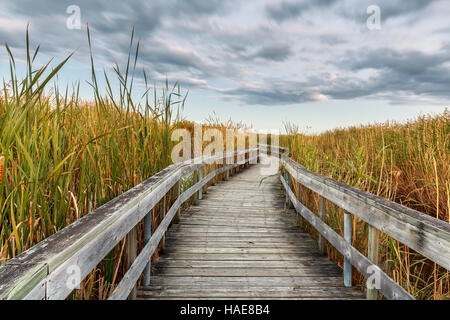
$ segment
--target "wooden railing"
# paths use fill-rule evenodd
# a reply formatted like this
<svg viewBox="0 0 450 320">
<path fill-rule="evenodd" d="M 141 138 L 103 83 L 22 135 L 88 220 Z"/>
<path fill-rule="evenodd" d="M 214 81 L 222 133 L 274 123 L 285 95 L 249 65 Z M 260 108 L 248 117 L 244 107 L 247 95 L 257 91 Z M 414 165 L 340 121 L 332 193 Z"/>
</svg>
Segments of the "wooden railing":
<svg viewBox="0 0 450 320">
<path fill-rule="evenodd" d="M 206 158 L 197 158 L 170 166 L 85 216 L 7 262 L 0 269 L 0 299 L 65 299 L 73 290 L 104 258 L 123 238 L 127 236 L 128 250 L 128 270 L 109 299 L 119 299 L 134 298 L 136 293 L 135 286 L 139 278 L 143 273 L 143 285 L 149 284 L 150 278 L 150 258 L 160 243 L 164 244 L 164 235 L 171 222 L 179 218 L 180 206 L 195 194 L 200 200 L 206 184 L 220 175 L 226 179 L 231 171 L 239 170 L 250 163 L 257 163 L 259 154 L 257 147 L 244 150 L 222 153 Z M 153 234 L 151 234 L 151 211 L 169 192 L 176 193 L 176 199 L 168 210 Z M 137 254 L 137 236 L 136 225 L 144 219 L 143 249 Z M 182 192 L 180 182 L 181 178 L 194 174 L 194 184 Z"/>
<path fill-rule="evenodd" d="M 266 144 L 258 147 L 204 158 L 199 158 L 172 165 L 70 225 L 4 264 L 0 269 L 0 299 L 64 299 L 73 291 L 73 287 L 86 277 L 123 238 L 127 236 L 128 250 L 128 270 L 109 299 L 135 298 L 135 285 L 143 273 L 143 284 L 148 285 L 150 281 L 150 257 L 160 244 L 164 245 L 164 234 L 171 223 L 179 220 L 180 206 L 193 196 L 201 199 L 206 184 L 221 175 L 226 179 L 230 171 L 235 171 L 249 163 L 258 161 L 261 152 L 268 152 L 280 158 L 280 180 L 286 192 L 286 202 L 292 205 L 300 215 L 310 223 L 319 233 L 319 249 L 324 253 L 324 238 L 344 256 L 344 285 L 351 286 L 351 265 L 367 278 L 374 276 L 379 278 L 378 288 L 373 288 L 368 280 L 368 299 L 377 298 L 377 289 L 388 299 L 414 299 L 411 295 L 378 267 L 378 235 L 380 230 L 445 268 L 450 270 L 450 224 L 393 202 L 310 171 L 289 158 L 287 148 L 272 147 L 269 151 Z M 352 246 L 352 214 L 369 224 L 368 258 Z M 344 209 L 344 239 L 323 221 L 326 220 L 323 199 L 327 199 Z M 291 187 L 292 180 L 319 194 L 320 198 L 319 215 L 314 214 L 296 197 Z M 152 235 L 151 210 L 170 192 L 174 193 L 176 199 L 168 210 L 162 210 L 166 214 Z M 137 255 L 137 238 L 136 225 L 144 219 L 143 247 Z M 191 175 L 195 178 L 193 185 L 186 190 L 181 190 L 180 179 Z M 78 271 L 75 283 L 67 283 L 73 271 Z M 216 163 L 220 160 L 224 160 L 222 165 Z"/>
<path fill-rule="evenodd" d="M 272 149 L 271 153 L 280 157 L 280 180 L 286 192 L 286 204 L 292 204 L 296 211 L 319 232 L 319 249 L 324 253 L 324 238 L 344 256 L 344 282 L 345 286 L 351 286 L 351 268 L 352 264 L 367 280 L 367 299 L 377 299 L 377 289 L 388 299 L 414 299 L 410 294 L 387 275 L 378 265 L 378 240 L 380 231 L 399 241 L 434 262 L 449 270 L 450 266 L 450 224 L 383 198 L 313 172 L 308 170 L 293 160 L 288 155 L 288 148 L 281 148 L 277 149 Z M 368 258 L 352 246 L 352 214 L 369 224 L 368 249 Z M 344 210 L 344 239 L 325 223 L 326 219 L 323 199 L 327 199 Z M 292 190 L 292 181 L 301 185 L 319 194 L 319 215 L 314 214 L 296 196 Z M 373 287 L 374 276 L 379 278 L 378 288 Z M 260 145 L 262 152 L 267 151 L 267 145 Z"/>
</svg>

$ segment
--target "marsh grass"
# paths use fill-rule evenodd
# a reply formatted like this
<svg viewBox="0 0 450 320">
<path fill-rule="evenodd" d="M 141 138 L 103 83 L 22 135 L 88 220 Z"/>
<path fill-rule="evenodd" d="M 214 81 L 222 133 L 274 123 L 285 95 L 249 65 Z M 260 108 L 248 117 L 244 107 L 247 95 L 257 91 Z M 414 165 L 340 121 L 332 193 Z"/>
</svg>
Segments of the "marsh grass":
<svg viewBox="0 0 450 320">
<path fill-rule="evenodd" d="M 134 92 L 136 68 L 139 51 L 139 42 L 134 40 L 134 29 L 131 36 L 128 58 L 124 67 L 114 65 L 113 78 L 119 89 L 113 89 L 112 80 L 106 71 L 102 75 L 106 84 L 105 91 L 99 88 L 92 51 L 89 27 L 87 31 L 91 60 L 91 79 L 88 83 L 92 88 L 94 97 L 92 101 L 85 101 L 79 98 L 80 83 L 61 91 L 58 87 L 57 74 L 70 59 L 72 54 L 54 67 L 49 63 L 37 68 L 33 65 L 40 48 L 31 51 L 27 28 L 26 45 L 26 77 L 18 79 L 13 52 L 6 43 L 9 59 L 10 81 L 4 81 L 0 101 L 0 265 L 12 258 L 164 168 L 171 163 L 170 152 L 173 144 L 170 139 L 173 128 L 179 125 L 185 97 L 181 95 L 179 85 L 170 86 L 167 80 L 160 92 L 148 85 L 147 73 L 142 72 L 145 88 L 137 104 Z M 103 299 L 107 297 L 125 269 L 126 253 L 124 239 L 83 282 L 81 289 L 74 292 L 70 298 L 87 299 Z M 153 216 L 155 229 L 160 221 L 159 209 L 155 209 Z M 169 196 L 166 201 L 174 201 Z"/>
<path fill-rule="evenodd" d="M 332 130 L 319 135 L 309 135 L 299 134 L 296 125 L 286 124 L 287 135 L 280 137 L 281 146 L 289 146 L 292 158 L 308 169 L 396 202 L 450 223 L 449 211 L 450 177 L 449 145 L 450 139 L 450 114 L 447 109 L 442 114 L 434 116 L 421 116 L 406 123 L 387 122 L 389 123 Z M 380 237 L 381 264 L 387 273 L 418 299 L 450 299 L 450 279 L 447 271 L 431 262 L 404 245 L 384 234 Z M 356 217 L 354 223 L 353 246 L 367 255 L 367 244 L 368 226 Z M 343 235 L 343 211 L 325 200 L 328 214 L 328 224 Z M 301 190 L 306 196 L 308 207 L 317 213 L 319 201 L 318 196 L 307 190 Z M 344 258 L 335 250 L 328 246 L 328 255 L 342 266 Z M 364 286 L 363 277 L 356 272 L 353 281 L 358 285 Z M 305 227 L 317 238 L 316 232 L 304 221 Z"/>
</svg>

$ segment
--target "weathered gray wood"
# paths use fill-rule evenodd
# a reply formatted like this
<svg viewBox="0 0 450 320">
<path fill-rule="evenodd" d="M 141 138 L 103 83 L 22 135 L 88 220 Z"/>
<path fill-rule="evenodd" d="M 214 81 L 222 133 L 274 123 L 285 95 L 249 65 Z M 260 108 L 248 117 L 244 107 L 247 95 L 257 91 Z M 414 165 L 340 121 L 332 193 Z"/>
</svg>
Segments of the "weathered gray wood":
<svg viewBox="0 0 450 320">
<path fill-rule="evenodd" d="M 309 246 L 305 248 L 303 247 L 294 247 L 288 248 L 284 247 L 280 248 L 271 248 L 269 247 L 265 248 L 231 247 L 195 247 L 180 246 L 176 247 L 172 247 L 166 251 L 174 254 L 179 253 L 186 253 L 205 254 L 209 253 L 222 254 L 234 254 L 238 253 L 245 254 L 263 254 L 272 253 L 276 254 L 293 253 L 316 252 L 316 248 Z"/>
<path fill-rule="evenodd" d="M 369 277 L 371 275 L 370 270 L 375 270 L 379 276 L 380 280 L 380 291 L 389 299 L 415 299 L 378 267 L 374 264 L 338 234 L 307 208 L 297 200 L 292 190 L 288 189 L 287 183 L 281 175 L 280 180 L 288 193 L 293 204 L 297 211 L 324 237 L 342 254 L 350 261 L 352 265 L 360 271 L 365 277 Z"/>
<path fill-rule="evenodd" d="M 299 182 L 305 186 L 381 231 L 387 234 L 450 271 L 450 224 L 396 203 L 315 173 L 308 170 L 289 158 L 283 156 L 281 162 L 289 173 Z"/>
<path fill-rule="evenodd" d="M 199 181 L 202 180 L 203 177 L 204 167 L 200 167 L 198 173 L 199 171 Z M 200 188 L 198 191 L 198 200 L 202 200 L 203 196 L 203 188 Z"/>
<path fill-rule="evenodd" d="M 190 198 L 193 194 L 199 190 L 218 174 L 230 169 L 232 167 L 237 165 L 235 164 L 218 169 L 211 172 L 205 177 L 187 190 L 175 201 L 155 231 L 150 240 L 144 247 L 129 270 L 124 276 L 109 299 L 112 300 L 123 300 L 131 290 L 141 274 L 145 266 L 147 260 L 154 251 L 170 224 L 174 216 L 181 204 Z"/>
<path fill-rule="evenodd" d="M 166 196 L 164 196 L 161 203 L 159 205 L 160 211 L 161 209 L 160 216 L 162 216 L 164 218 L 166 214 Z M 164 252 L 165 248 L 165 232 L 162 236 L 160 243 L 160 247 L 159 248 L 161 252 Z M 178 209 L 177 208 L 176 213 L 178 212 Z"/>
<path fill-rule="evenodd" d="M 242 276 L 242 275 L 254 277 L 267 277 L 277 275 L 280 277 L 288 277 L 321 276 L 325 274 L 338 276 L 342 274 L 340 270 L 334 266 L 328 266 L 314 267 L 282 268 L 207 268 L 162 268 L 156 271 L 156 274 L 162 276 L 209 276 L 207 277 L 216 276 Z M 243 281 L 245 281 L 245 277 L 243 277 Z"/>
<path fill-rule="evenodd" d="M 201 298 L 246 298 L 250 297 L 267 298 L 308 298 L 312 299 L 334 297 L 338 295 L 349 298 L 361 298 L 360 293 L 351 291 L 343 293 L 341 288 L 337 288 L 329 287 L 325 288 L 313 287 L 298 287 L 290 286 L 288 287 L 261 287 L 249 289 L 244 287 L 236 288 L 200 288 L 195 287 L 191 288 L 167 287 L 152 287 L 139 291 L 143 297 L 152 298 L 161 297 L 166 298 L 170 297 Z"/>
<path fill-rule="evenodd" d="M 40 292 L 46 295 L 34 298 L 63 299 L 73 290 L 66 283 L 68 269 L 75 266 L 80 269 L 80 279 L 84 278 L 106 255 L 123 238 L 173 186 L 180 178 L 203 166 L 202 159 L 196 159 L 172 165 L 82 218 L 6 263 L 0 269 L 0 299 L 24 299 L 32 290 L 33 293 Z M 39 286 L 45 278 L 45 290 L 33 290 L 35 286 Z M 219 159 L 227 154 L 225 153 L 208 159 Z M 238 151 L 233 154 L 241 154 L 245 151 Z"/>
<path fill-rule="evenodd" d="M 321 276 L 287 277 L 276 277 L 272 276 L 268 277 L 226 277 L 222 276 L 218 277 L 188 276 L 174 276 L 168 277 L 155 275 L 152 279 L 152 286 L 166 286 L 193 287 L 198 286 L 203 288 L 230 287 L 242 287 L 244 278 L 246 286 L 254 288 L 263 287 L 275 287 L 283 286 L 287 287 L 291 286 L 318 287 L 338 287 L 342 288 L 342 276 L 329 276 L 331 275 Z"/>
<path fill-rule="evenodd" d="M 368 246 L 368 258 L 373 264 L 378 265 L 379 249 L 379 231 L 373 227 L 369 225 Z M 367 279 L 367 299 L 370 300 L 377 300 L 378 296 L 378 290 L 373 286 L 371 281 Z"/>
<path fill-rule="evenodd" d="M 152 211 L 150 211 L 146 216 L 144 220 L 143 242 L 144 247 L 147 243 L 148 243 L 151 237 L 152 219 Z M 150 258 L 144 270 L 143 275 L 143 285 L 147 286 L 150 285 L 151 269 L 151 258 Z"/>
<path fill-rule="evenodd" d="M 178 182 L 180 178 L 212 163 L 194 162 L 172 165 L 165 170 L 73 224 L 4 265 L 0 270 L 0 298 L 63 299 L 72 290 L 66 286 L 67 270 L 73 266 L 79 266 L 82 280 L 95 266 L 148 212 Z M 317 253 L 305 249 L 307 242 L 295 248 L 289 240 L 275 247 L 252 244 L 244 241 L 231 241 L 225 246 L 222 241 L 207 240 L 203 249 L 199 242 L 199 236 L 228 237 L 257 237 L 263 239 L 280 238 L 292 236 L 297 232 L 293 226 L 282 227 L 286 220 L 265 218 L 268 214 L 276 214 L 277 210 L 267 209 L 267 205 L 276 209 L 283 201 L 276 201 L 276 184 L 265 185 L 262 196 L 251 186 L 253 182 L 244 171 L 232 178 L 233 188 L 223 187 L 221 181 L 209 189 L 204 201 L 213 201 L 207 206 L 200 205 L 198 209 L 204 214 L 198 221 L 183 218 L 182 223 L 173 227 L 173 231 L 180 235 L 187 233 L 198 238 L 175 247 L 171 245 L 167 246 L 177 257 L 174 261 L 195 259 L 208 262 L 210 266 L 206 268 L 198 265 L 189 271 L 182 271 L 183 267 L 170 265 L 163 268 L 170 278 L 177 278 L 178 273 L 199 271 L 205 278 L 220 271 L 233 275 L 257 274 L 264 279 L 271 268 L 282 274 L 279 268 L 258 267 L 256 263 L 282 259 L 288 261 L 306 261 L 305 253 L 310 257 L 317 257 Z M 282 158 L 283 164 L 295 180 L 361 218 L 356 211 L 362 210 L 368 222 L 387 233 L 413 233 L 413 244 L 432 255 L 439 248 L 444 247 L 440 262 L 448 260 L 449 227 L 430 217 L 423 217 L 412 210 L 363 192 L 310 172 L 286 158 L 286 150 L 280 148 L 279 152 L 270 150 Z M 248 165 L 237 164 L 218 167 L 177 198 L 155 233 L 147 243 L 120 283 L 112 299 L 124 299 L 129 294 L 183 202 L 191 197 L 210 181 L 233 169 L 237 172 Z M 408 294 L 395 287 L 391 279 L 313 214 L 296 199 L 291 190 L 287 188 L 288 198 L 299 213 L 315 227 L 319 226 L 318 231 L 367 277 L 367 267 L 371 267 L 381 274 L 381 292 L 389 298 L 412 298 Z M 285 277 L 295 279 L 308 265 L 303 264 L 298 268 L 283 267 Z M 224 215 L 230 214 L 228 222 L 222 217 L 206 217 L 207 210 L 222 210 Z M 228 267 L 211 267 L 214 259 L 229 261 Z M 244 152 L 236 152 L 233 157 L 243 154 L 247 161 L 256 160 L 260 153 L 246 157 Z M 242 261 L 240 268 L 229 268 L 234 258 Z M 220 198 L 229 193 L 232 206 Z M 255 199 L 248 202 L 243 193 L 250 197 L 256 193 Z M 319 267 L 315 271 L 326 272 L 328 267 Z M 251 267 L 244 267 L 245 261 L 256 264 Z M 222 194 L 214 196 L 214 190 L 222 190 Z M 287 187 L 287 181 L 280 177 L 284 187 Z M 423 253 L 402 240 L 396 238 L 417 251 Z M 262 219 L 257 217 L 258 211 L 263 213 Z M 288 209 L 286 219 L 291 216 Z M 238 214 L 247 214 L 246 218 Z M 429 243 L 437 239 L 435 244 Z"/>
<path fill-rule="evenodd" d="M 330 263 L 327 258 L 314 260 L 293 260 L 289 261 L 275 260 L 269 260 L 262 263 L 258 260 L 242 261 L 244 260 L 189 260 L 179 259 L 173 260 L 160 258 L 162 259 L 154 265 L 157 269 L 164 268 L 228 268 L 249 268 L 272 269 L 276 268 L 280 269 L 285 268 L 308 268 L 312 266 L 322 267 L 323 266 L 330 266 Z M 339 270 L 336 266 L 332 266 L 334 270 Z"/>
<path fill-rule="evenodd" d="M 130 268 L 136 258 L 137 254 L 137 230 L 135 226 L 129 233 L 127 236 L 127 268 Z M 136 285 L 135 285 L 129 294 L 128 297 L 129 300 L 133 300 L 136 299 L 136 294 L 137 292 Z"/>
<path fill-rule="evenodd" d="M 150 300 L 197 300 L 201 301 L 206 300 L 237 300 L 235 301 L 244 300 L 253 300 L 257 301 L 262 300 L 286 300 L 286 297 L 281 298 L 273 297 L 255 297 L 235 298 L 225 297 L 227 298 L 213 297 L 210 298 L 206 297 L 200 297 L 196 298 L 192 297 L 185 298 L 179 297 L 154 297 Z M 350 297 L 338 297 L 334 296 L 332 297 L 311 297 L 305 298 L 307 297 L 294 298 L 296 297 L 289 298 L 289 300 L 327 300 L 325 301 L 332 300 L 363 300 L 352 296 Z M 136 300 L 147 300 L 147 298 L 140 297 Z"/>
<path fill-rule="evenodd" d="M 292 289 L 295 284 L 313 286 L 303 294 L 311 297 L 321 295 L 346 297 L 347 293 L 354 298 L 363 298 L 362 294 L 356 290 L 344 288 L 342 281 L 342 271 L 325 257 L 318 254 L 316 243 L 306 234 L 294 227 L 296 214 L 294 210 L 288 210 L 285 216 L 283 212 L 284 201 L 264 201 L 264 199 L 273 199 L 279 197 L 279 191 L 272 186 L 278 183 L 276 177 L 269 178 L 260 185 L 259 167 L 252 166 L 232 177 L 227 181 L 210 188 L 198 206 L 192 207 L 185 212 L 179 224 L 172 227 L 168 233 L 166 249 L 155 266 L 149 293 L 140 293 L 147 298 L 194 297 L 200 296 L 203 298 L 223 296 L 222 292 L 213 292 L 217 287 L 231 298 L 245 297 L 267 297 L 274 292 L 274 297 L 297 298 L 301 296 L 301 289 Z M 241 197 L 248 189 L 259 197 Z M 162 281 L 164 281 L 165 289 L 155 289 Z M 242 190 L 242 192 L 223 192 L 224 189 L 233 190 Z M 241 293 L 231 290 L 236 287 Z M 220 199 L 215 195 L 220 192 Z M 278 288 L 271 291 L 270 287 Z"/>
<path fill-rule="evenodd" d="M 351 245 L 352 245 L 352 238 L 353 226 L 352 215 L 344 211 L 344 237 L 345 241 Z M 344 257 L 344 284 L 347 288 L 352 286 L 352 266 L 350 261 L 345 255 Z"/>
<path fill-rule="evenodd" d="M 327 220 L 325 207 L 324 204 L 324 200 L 322 196 L 319 196 L 319 215 L 320 219 L 326 223 Z M 320 253 L 324 255 L 326 254 L 325 245 L 324 239 L 323 238 L 321 234 L 319 232 L 319 237 L 318 241 L 319 249 Z"/>
<path fill-rule="evenodd" d="M 220 253 L 209 253 L 205 254 L 193 253 L 178 253 L 175 255 L 169 254 L 163 258 L 165 259 L 184 260 L 232 260 L 255 261 L 267 261 L 281 259 L 288 261 L 294 260 L 297 261 L 302 261 L 306 259 L 310 259 L 309 260 L 320 257 L 317 252 L 312 251 L 305 253 L 239 253 L 230 253 L 226 254 Z M 342 274 L 340 278 L 342 284 Z"/>
<path fill-rule="evenodd" d="M 174 188 L 174 195 L 175 199 L 179 197 L 181 193 L 181 185 L 179 180 L 175 185 Z M 174 223 L 178 223 L 180 221 L 181 215 L 181 208 L 179 208 L 174 218 Z"/>
</svg>

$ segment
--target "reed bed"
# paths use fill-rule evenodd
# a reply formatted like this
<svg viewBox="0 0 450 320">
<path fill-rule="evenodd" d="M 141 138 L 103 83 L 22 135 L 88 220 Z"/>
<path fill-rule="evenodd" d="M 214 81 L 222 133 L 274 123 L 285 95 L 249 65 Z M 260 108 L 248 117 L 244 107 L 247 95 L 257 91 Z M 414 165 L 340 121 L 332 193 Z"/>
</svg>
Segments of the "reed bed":
<svg viewBox="0 0 450 320">
<path fill-rule="evenodd" d="M 289 147 L 292 158 L 307 168 L 311 170 L 417 210 L 434 217 L 450 223 L 449 210 L 450 196 L 450 163 L 449 159 L 450 125 L 450 114 L 447 109 L 442 114 L 422 116 L 404 123 L 391 122 L 332 130 L 319 135 L 298 134 L 298 128 L 288 122 L 285 126 L 288 134 L 280 137 L 280 144 Z M 380 237 L 381 265 L 388 274 L 418 299 L 449 299 L 450 280 L 448 272 L 387 235 Z M 363 253 L 367 253 L 368 226 L 355 217 L 354 222 L 353 245 Z M 328 222 L 335 230 L 343 234 L 343 212 L 335 206 L 327 202 Z M 307 204 L 314 212 L 318 212 L 318 197 L 307 190 L 301 190 L 307 199 Z M 342 266 L 344 258 L 335 250 L 328 246 L 328 256 Z M 354 283 L 363 287 L 364 279 L 360 274 L 354 273 Z M 315 236 L 318 235 L 303 221 L 305 227 Z"/>
<path fill-rule="evenodd" d="M 90 102 L 79 98 L 80 83 L 62 90 L 58 87 L 57 74 L 69 60 L 71 55 L 50 70 L 50 63 L 36 69 L 33 64 L 40 48 L 32 52 L 27 32 L 27 57 L 26 76 L 19 80 L 16 73 L 16 60 L 7 44 L 6 50 L 10 56 L 10 81 L 4 81 L 0 101 L 0 265 L 24 251 L 166 167 L 171 163 L 171 132 L 181 124 L 181 114 L 185 97 L 180 94 L 179 85 L 169 86 L 167 80 L 160 92 L 148 85 L 145 70 L 142 75 L 145 82 L 144 92 L 137 104 L 134 98 L 134 86 L 139 47 L 131 33 L 129 57 L 124 66 L 115 65 L 113 75 L 119 88 L 114 91 L 110 76 L 104 71 L 105 90 L 99 89 L 92 52 L 90 34 L 88 29 L 88 40 L 91 51 L 92 77 L 89 82 L 95 96 Z M 84 281 L 80 289 L 75 291 L 70 298 L 85 299 L 106 299 L 125 270 L 126 252 L 123 240 Z M 155 229 L 160 221 L 157 207 L 154 211 Z"/>
</svg>

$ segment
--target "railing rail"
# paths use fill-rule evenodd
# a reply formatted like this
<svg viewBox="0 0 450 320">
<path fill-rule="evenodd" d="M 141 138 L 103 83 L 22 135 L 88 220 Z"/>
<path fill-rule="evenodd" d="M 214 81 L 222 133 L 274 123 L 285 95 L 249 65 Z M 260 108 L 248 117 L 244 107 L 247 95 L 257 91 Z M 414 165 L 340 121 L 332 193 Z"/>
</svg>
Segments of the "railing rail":
<svg viewBox="0 0 450 320">
<path fill-rule="evenodd" d="M 319 246 L 323 251 L 323 237 L 344 256 L 344 281 L 345 285 L 351 285 L 351 264 L 367 278 L 372 277 L 376 274 L 379 278 L 379 288 L 374 289 L 371 281 L 367 281 L 369 299 L 376 299 L 376 289 L 389 299 L 414 299 L 411 295 L 378 267 L 378 231 L 383 232 L 448 270 L 450 269 L 450 224 L 383 198 L 329 178 L 308 170 L 293 160 L 288 155 L 288 149 L 280 147 L 278 151 L 273 148 L 271 153 L 279 157 L 281 170 L 280 179 L 286 193 L 286 202 L 290 202 L 299 214 L 311 224 L 319 232 Z M 369 224 L 368 258 L 351 245 L 352 214 Z M 344 209 L 344 239 L 324 222 L 323 199 L 326 199 Z M 291 178 L 296 182 L 317 193 L 320 197 L 320 208 L 319 216 L 310 211 L 295 195 L 291 186 Z M 259 145 L 262 153 L 268 145 Z"/>
<path fill-rule="evenodd" d="M 137 280 L 147 265 L 147 278 L 144 273 L 144 281 L 148 281 L 150 257 L 163 237 L 166 230 L 182 204 L 197 191 L 201 197 L 202 188 L 217 175 L 242 166 L 248 163 L 256 162 L 259 154 L 257 147 L 231 152 L 226 152 L 205 158 L 200 157 L 171 165 L 148 179 L 44 240 L 4 264 L 0 269 L 0 299 L 65 299 L 73 290 L 124 237 L 131 234 L 130 241 L 136 235 L 132 233 L 138 223 L 145 219 L 145 228 L 151 228 L 151 211 L 175 185 L 178 190 L 180 178 L 198 171 L 199 181 L 179 196 L 166 214 L 153 235 L 144 231 L 144 247 L 135 260 L 129 262 L 131 265 L 110 299 L 124 299 L 132 292 Z M 214 170 L 202 178 L 203 167 L 223 161 L 222 167 Z M 232 158 L 235 161 L 226 161 Z"/>
<path fill-rule="evenodd" d="M 218 154 L 207 158 L 197 158 L 170 166 L 29 249 L 6 263 L 0 269 L 0 299 L 65 299 L 73 290 L 123 238 L 127 237 L 131 252 L 128 263 L 128 270 L 109 299 L 124 299 L 135 296 L 135 285 L 140 276 L 144 274 L 143 283 L 148 286 L 150 279 L 150 257 L 164 239 L 164 235 L 170 224 L 178 219 L 181 205 L 197 193 L 200 200 L 206 184 L 222 174 L 227 178 L 230 172 L 248 163 L 257 163 L 260 153 L 269 151 L 268 145 L 259 144 L 256 148 Z M 351 287 L 351 265 L 367 278 L 377 274 L 380 286 L 374 289 L 368 280 L 368 298 L 373 299 L 377 297 L 376 289 L 389 299 L 414 299 L 411 295 L 387 275 L 378 265 L 378 232 L 383 232 L 445 268 L 450 270 L 450 224 L 422 213 L 308 170 L 289 157 L 287 148 L 271 146 L 270 153 L 280 158 L 280 180 L 286 192 L 286 203 L 290 205 L 319 232 L 319 249 L 324 253 L 324 238 L 344 256 L 344 284 Z M 352 214 L 369 224 L 368 258 L 351 245 Z M 324 198 L 344 209 L 344 239 L 325 223 Z M 317 193 L 320 197 L 319 216 L 310 211 L 292 191 L 291 180 Z M 151 211 L 171 190 L 176 192 L 176 199 L 168 210 L 153 234 L 151 234 Z M 143 248 L 139 254 L 133 254 L 136 250 L 136 225 L 144 219 Z M 180 191 L 180 181 L 183 177 L 194 174 L 194 184 L 185 191 Z M 215 165 L 211 172 L 204 174 L 204 168 L 223 159 L 223 165 Z M 72 274 L 74 266 L 78 267 L 79 274 Z"/>
</svg>

